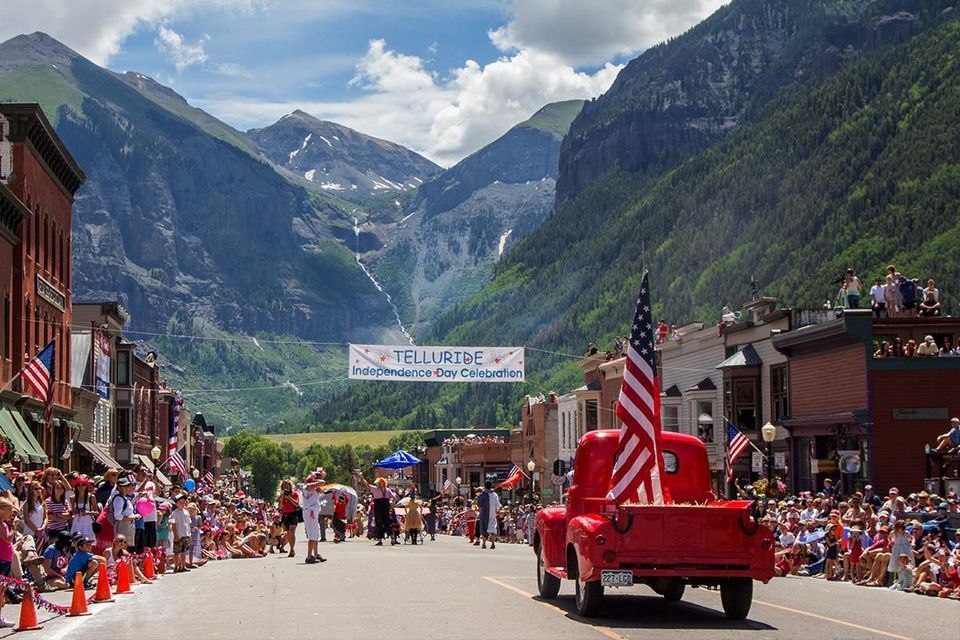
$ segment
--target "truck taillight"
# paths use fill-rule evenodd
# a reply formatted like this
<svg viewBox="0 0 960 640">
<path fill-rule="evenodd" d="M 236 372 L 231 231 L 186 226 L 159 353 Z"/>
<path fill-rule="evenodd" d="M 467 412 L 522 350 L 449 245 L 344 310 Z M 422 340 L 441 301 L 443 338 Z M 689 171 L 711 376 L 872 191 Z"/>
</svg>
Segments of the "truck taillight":
<svg viewBox="0 0 960 640">
<path fill-rule="evenodd" d="M 605 544 L 606 540 L 604 536 L 602 535 L 597 535 L 595 538 L 595 544 L 599 546 L 601 546 Z"/>
</svg>

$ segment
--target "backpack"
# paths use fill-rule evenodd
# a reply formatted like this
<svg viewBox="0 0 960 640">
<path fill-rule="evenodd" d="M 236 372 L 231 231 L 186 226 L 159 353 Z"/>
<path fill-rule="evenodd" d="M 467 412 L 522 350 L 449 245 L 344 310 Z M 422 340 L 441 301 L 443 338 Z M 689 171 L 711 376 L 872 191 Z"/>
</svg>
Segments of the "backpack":
<svg viewBox="0 0 960 640">
<path fill-rule="evenodd" d="M 97 518 L 95 523 L 100 525 L 100 530 L 98 533 L 98 538 L 111 541 L 115 538 L 115 530 L 117 521 L 114 516 L 113 509 L 113 501 L 120 495 L 118 494 L 108 499 Z"/>
</svg>

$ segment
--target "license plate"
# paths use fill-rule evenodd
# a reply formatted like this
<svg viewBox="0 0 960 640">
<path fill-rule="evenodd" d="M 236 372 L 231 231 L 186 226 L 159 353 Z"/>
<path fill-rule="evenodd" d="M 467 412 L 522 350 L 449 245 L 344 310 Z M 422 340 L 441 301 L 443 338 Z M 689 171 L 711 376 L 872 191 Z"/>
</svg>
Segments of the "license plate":
<svg viewBox="0 0 960 640">
<path fill-rule="evenodd" d="M 605 587 L 624 587 L 633 585 L 633 575 L 631 571 L 608 570 L 601 570 L 601 585 Z"/>
</svg>

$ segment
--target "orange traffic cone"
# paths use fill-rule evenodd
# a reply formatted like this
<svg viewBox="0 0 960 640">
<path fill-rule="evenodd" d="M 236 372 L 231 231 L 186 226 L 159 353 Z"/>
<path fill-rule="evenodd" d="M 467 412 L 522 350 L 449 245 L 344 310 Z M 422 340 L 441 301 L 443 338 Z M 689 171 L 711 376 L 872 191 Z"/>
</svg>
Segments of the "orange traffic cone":
<svg viewBox="0 0 960 640">
<path fill-rule="evenodd" d="M 145 577 L 148 580 L 153 580 L 155 577 L 153 558 L 152 554 L 146 553 L 144 561 L 144 568 L 143 572 Z"/>
<path fill-rule="evenodd" d="M 83 573 L 77 572 L 75 576 L 72 601 L 66 617 L 71 617 L 91 615 L 87 609 L 86 598 L 83 581 Z"/>
<path fill-rule="evenodd" d="M 130 586 L 130 570 L 126 560 L 119 560 L 117 563 L 117 586 L 115 592 L 116 595 L 120 595 L 133 593 L 133 592 Z"/>
<path fill-rule="evenodd" d="M 38 630 L 44 628 L 38 622 L 35 606 L 33 599 L 33 592 L 31 586 L 27 585 L 24 590 L 18 625 L 13 630 L 19 632 L 19 631 Z"/>
<path fill-rule="evenodd" d="M 115 601 L 111 594 L 109 580 L 107 574 L 106 563 L 101 563 L 99 569 L 96 593 L 95 592 L 94 603 L 100 603 L 113 602 Z"/>
</svg>

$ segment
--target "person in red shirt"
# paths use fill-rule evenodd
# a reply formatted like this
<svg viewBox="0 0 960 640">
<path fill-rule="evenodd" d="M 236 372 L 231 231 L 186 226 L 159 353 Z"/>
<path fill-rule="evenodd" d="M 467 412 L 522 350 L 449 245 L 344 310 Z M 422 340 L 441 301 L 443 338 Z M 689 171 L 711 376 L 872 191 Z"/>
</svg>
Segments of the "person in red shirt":
<svg viewBox="0 0 960 640">
<path fill-rule="evenodd" d="M 290 480 L 286 479 L 280 483 L 280 494 L 278 497 L 278 507 L 282 514 L 282 521 L 283 525 L 286 529 L 286 539 L 290 546 L 288 557 L 295 557 L 296 530 L 300 521 L 300 513 L 299 494 L 293 490 L 293 486 Z"/>
</svg>

